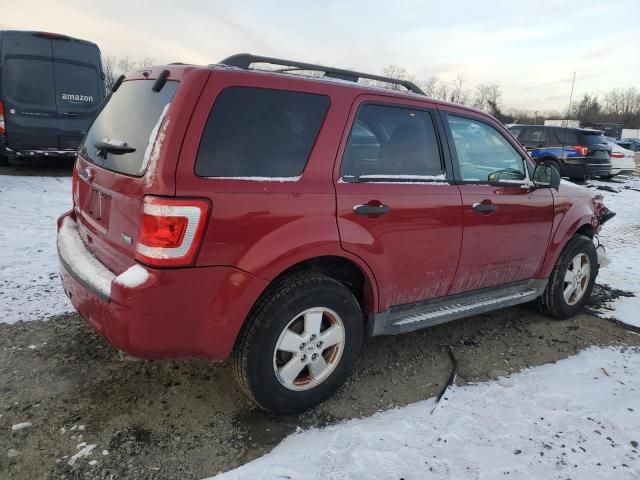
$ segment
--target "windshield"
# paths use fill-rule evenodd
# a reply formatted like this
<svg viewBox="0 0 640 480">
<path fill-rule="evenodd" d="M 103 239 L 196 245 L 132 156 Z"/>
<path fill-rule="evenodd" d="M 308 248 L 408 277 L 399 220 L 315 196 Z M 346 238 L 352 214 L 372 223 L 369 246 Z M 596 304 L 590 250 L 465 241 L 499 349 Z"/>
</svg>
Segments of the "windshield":
<svg viewBox="0 0 640 480">
<path fill-rule="evenodd" d="M 91 162 L 109 170 L 133 176 L 142 176 L 145 170 L 152 145 L 161 122 L 178 86 L 177 81 L 168 81 L 159 93 L 152 90 L 153 81 L 147 80 L 125 81 L 111 97 L 90 128 L 80 148 L 81 155 Z M 100 150 L 97 146 L 106 140 L 113 144 L 124 142 L 135 151 L 130 152 Z"/>
</svg>

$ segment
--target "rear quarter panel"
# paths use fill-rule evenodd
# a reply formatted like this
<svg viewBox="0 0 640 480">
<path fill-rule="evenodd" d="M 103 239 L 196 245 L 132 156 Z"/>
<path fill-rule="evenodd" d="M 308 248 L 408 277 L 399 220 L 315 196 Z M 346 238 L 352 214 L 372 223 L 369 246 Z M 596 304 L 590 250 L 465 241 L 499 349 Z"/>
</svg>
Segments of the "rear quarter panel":
<svg viewBox="0 0 640 480">
<path fill-rule="evenodd" d="M 375 286 L 372 273 L 361 260 L 341 249 L 336 220 L 335 192 L 332 173 L 338 147 L 352 101 L 356 94 L 348 89 L 336 88 L 326 84 L 257 73 L 248 76 L 246 72 L 215 69 L 212 73 L 193 114 L 185 139 L 176 173 L 176 194 L 208 198 L 212 206 L 212 213 L 196 266 L 229 265 L 270 281 L 293 265 L 314 257 L 330 255 L 347 258 L 356 263 Z M 330 96 L 330 106 L 301 178 L 297 181 L 221 179 L 195 176 L 195 163 L 201 138 L 210 112 L 217 96 L 223 89 L 232 86 L 247 86 L 322 94 Z M 377 304 L 375 297 L 371 303 Z"/>
</svg>

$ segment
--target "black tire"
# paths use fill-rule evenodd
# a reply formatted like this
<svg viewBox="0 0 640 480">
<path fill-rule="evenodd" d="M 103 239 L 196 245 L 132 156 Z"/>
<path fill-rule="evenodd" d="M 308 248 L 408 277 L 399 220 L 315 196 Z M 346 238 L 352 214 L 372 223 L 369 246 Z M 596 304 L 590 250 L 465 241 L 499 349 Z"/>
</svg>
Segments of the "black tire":
<svg viewBox="0 0 640 480">
<path fill-rule="evenodd" d="M 562 172 L 560 164 L 555 160 L 550 159 L 546 159 L 541 161 L 541 163 L 545 165 L 549 165 L 555 167 L 559 174 L 562 175 Z"/>
<path fill-rule="evenodd" d="M 546 288 L 543 293 L 537 300 L 537 306 L 543 314 L 556 319 L 565 319 L 576 315 L 583 307 L 588 300 L 592 292 L 598 270 L 598 261 L 596 249 L 589 237 L 582 235 L 575 235 L 566 245 L 558 259 L 551 274 Z M 584 293 L 577 303 L 571 305 L 564 298 L 565 276 L 574 258 L 582 253 L 588 257 L 590 264 L 590 276 Z"/>
<path fill-rule="evenodd" d="M 300 272 L 283 278 L 270 287 L 254 307 L 238 338 L 233 354 L 233 370 L 239 384 L 248 396 L 260 407 L 278 414 L 295 413 L 314 407 L 335 393 L 345 381 L 352 370 L 359 355 L 363 340 L 364 330 L 363 315 L 357 300 L 349 289 L 334 279 L 315 272 Z M 274 354 L 278 340 L 290 321 L 309 309 L 318 307 L 329 309 L 338 314 L 344 328 L 344 341 L 342 351 L 332 372 L 319 384 L 306 390 L 292 390 L 283 385 L 276 375 L 274 364 Z"/>
</svg>

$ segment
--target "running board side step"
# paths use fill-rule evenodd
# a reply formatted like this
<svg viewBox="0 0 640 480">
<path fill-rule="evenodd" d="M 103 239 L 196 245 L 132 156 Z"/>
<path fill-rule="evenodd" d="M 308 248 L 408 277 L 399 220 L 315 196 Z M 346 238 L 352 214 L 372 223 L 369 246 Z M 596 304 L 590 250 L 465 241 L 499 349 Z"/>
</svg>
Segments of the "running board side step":
<svg viewBox="0 0 640 480">
<path fill-rule="evenodd" d="M 393 335 L 420 329 L 479 314 L 528 302 L 540 296 L 546 287 L 547 280 L 530 280 L 491 288 L 478 290 L 407 305 L 395 306 L 384 312 L 373 314 L 370 318 L 369 326 L 371 335 Z"/>
</svg>

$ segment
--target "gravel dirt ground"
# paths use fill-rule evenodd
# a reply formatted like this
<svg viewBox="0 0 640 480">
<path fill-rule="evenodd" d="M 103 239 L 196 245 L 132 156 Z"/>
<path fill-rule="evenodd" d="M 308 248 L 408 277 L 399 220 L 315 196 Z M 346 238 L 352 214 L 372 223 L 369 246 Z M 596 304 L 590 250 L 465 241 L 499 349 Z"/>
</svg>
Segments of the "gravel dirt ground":
<svg viewBox="0 0 640 480">
<path fill-rule="evenodd" d="M 226 364 L 211 364 L 199 361 L 153 362 L 125 359 L 98 335 L 76 314 L 64 314 L 47 321 L 0 325 L 0 432 L 0 478 L 5 479 L 198 479 L 231 469 L 263 455 L 294 429 L 321 426 L 407 404 L 436 395 L 449 375 L 451 366 L 447 351 L 450 346 L 458 359 L 460 382 L 482 381 L 564 358 L 592 345 L 640 345 L 640 336 L 608 321 L 584 314 L 567 321 L 549 321 L 528 305 L 503 310 L 396 337 L 378 337 L 368 340 L 354 374 L 337 396 L 313 410 L 298 416 L 274 418 L 254 409 L 238 389 Z M 32 425 L 13 431 L 12 426 L 26 422 Z M 601 291 L 597 298 L 609 298 L 608 292 Z"/>
</svg>

